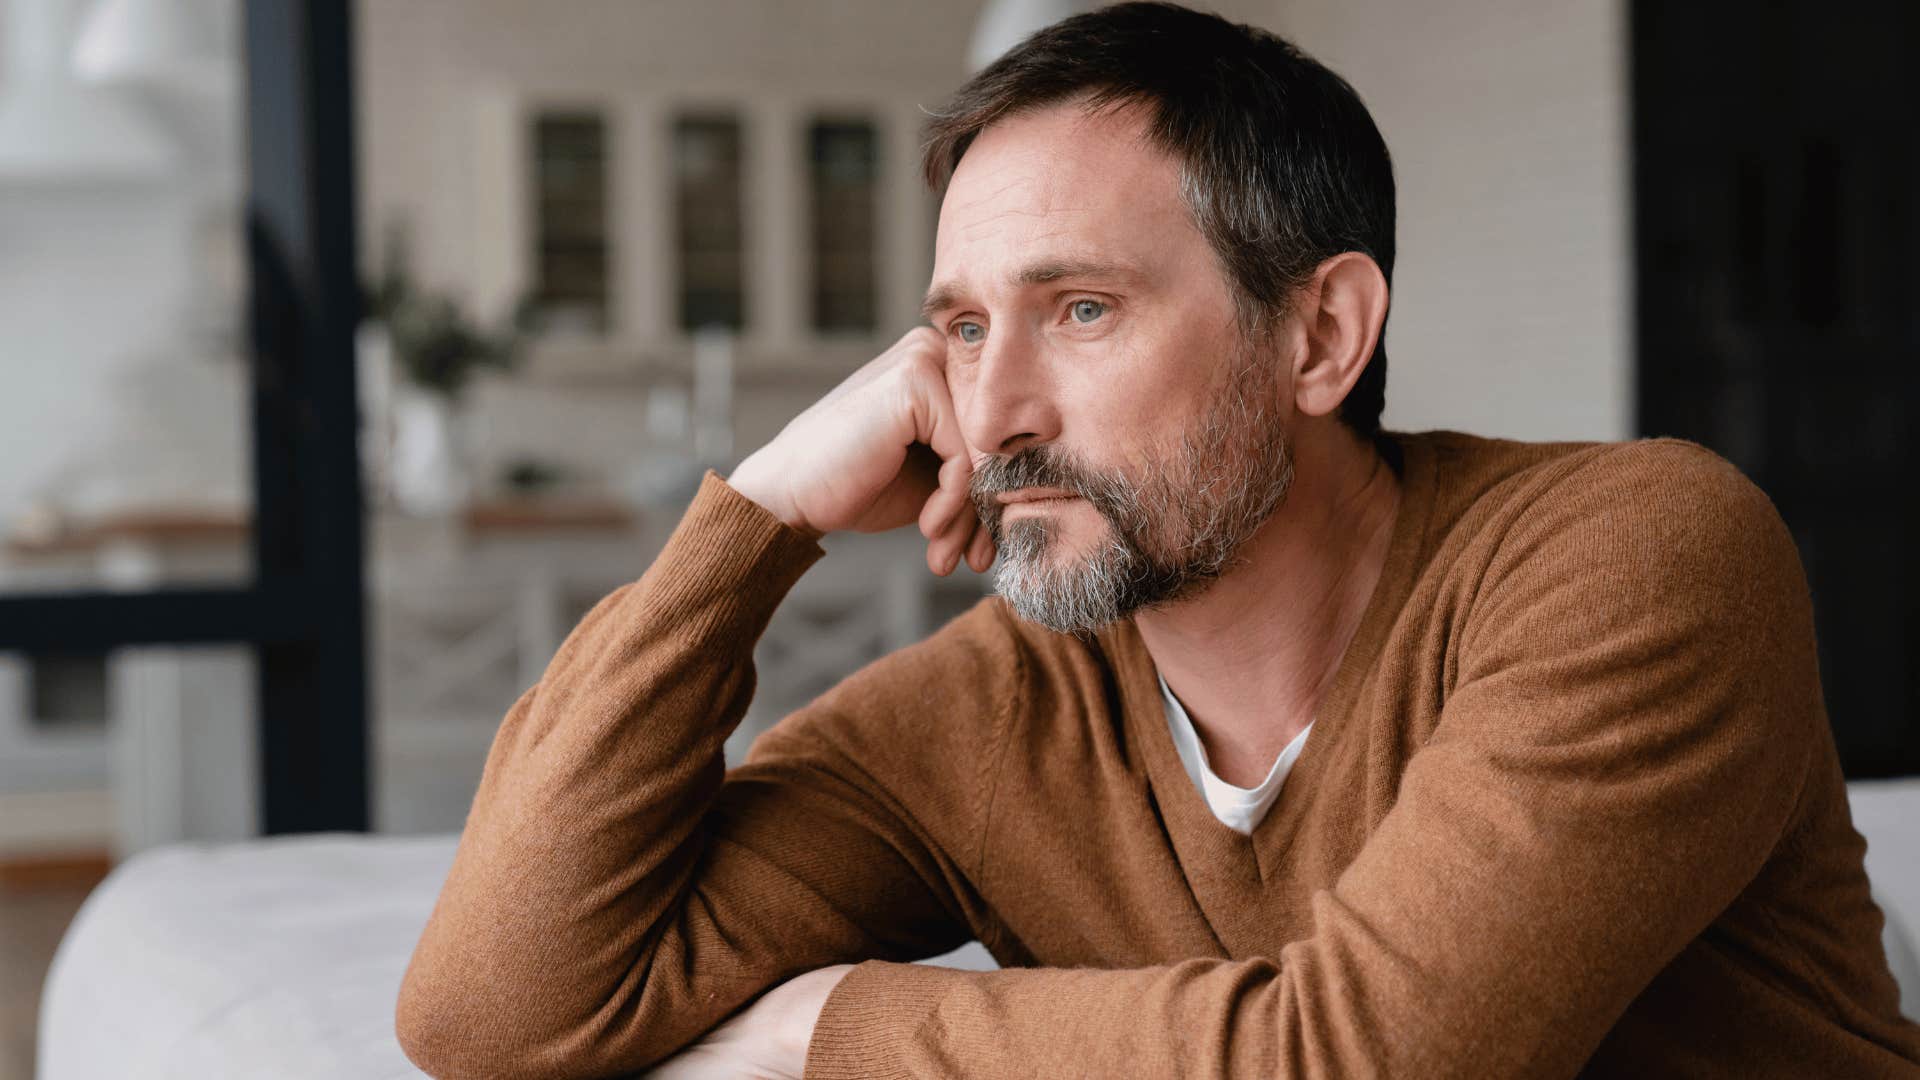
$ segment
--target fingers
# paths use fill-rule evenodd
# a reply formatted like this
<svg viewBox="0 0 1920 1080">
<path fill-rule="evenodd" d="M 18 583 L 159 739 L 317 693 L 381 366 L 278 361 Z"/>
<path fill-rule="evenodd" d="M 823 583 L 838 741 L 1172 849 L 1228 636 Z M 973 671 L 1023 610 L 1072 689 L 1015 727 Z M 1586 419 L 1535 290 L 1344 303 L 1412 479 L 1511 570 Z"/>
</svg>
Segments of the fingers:
<svg viewBox="0 0 1920 1080">
<path fill-rule="evenodd" d="M 924 355 L 928 359 L 918 366 L 915 380 L 916 406 L 916 439 L 928 445 L 942 460 L 938 486 L 923 508 L 919 521 L 922 533 L 931 538 L 944 534 L 955 522 L 971 517 L 971 501 L 968 487 L 972 469 L 971 453 L 960 430 L 958 416 L 945 381 L 942 363 L 945 348 L 943 343 L 936 358 L 932 347 Z M 956 548 L 955 561 L 964 548 Z"/>
<path fill-rule="evenodd" d="M 974 536 L 981 531 L 977 518 L 969 508 L 949 522 L 943 530 L 929 543 L 927 557 L 929 568 L 938 575 L 945 576 L 953 572 L 965 553 L 970 549 Z"/>
<path fill-rule="evenodd" d="M 966 560 L 970 568 L 976 573 L 986 573 L 995 558 L 996 552 L 990 531 L 983 525 L 978 525 L 967 548 Z"/>
<path fill-rule="evenodd" d="M 942 462 L 937 473 L 935 490 L 928 498 L 918 517 L 918 524 L 923 536 L 933 539 L 964 514 L 971 514 L 971 500 L 967 487 L 971 469 L 970 462 L 964 457 L 956 459 L 948 459 Z"/>
<path fill-rule="evenodd" d="M 997 554 L 990 532 L 970 509 L 929 542 L 927 558 L 929 567 L 934 573 L 945 576 L 953 572 L 962 560 L 976 573 L 985 573 L 991 566 Z"/>
</svg>

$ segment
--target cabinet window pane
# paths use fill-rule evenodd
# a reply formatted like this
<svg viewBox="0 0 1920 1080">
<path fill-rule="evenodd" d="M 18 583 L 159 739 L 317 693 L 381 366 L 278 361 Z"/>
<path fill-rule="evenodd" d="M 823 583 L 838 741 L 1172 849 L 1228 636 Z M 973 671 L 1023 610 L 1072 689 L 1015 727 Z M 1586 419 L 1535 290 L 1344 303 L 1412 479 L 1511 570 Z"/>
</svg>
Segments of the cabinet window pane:
<svg viewBox="0 0 1920 1080">
<path fill-rule="evenodd" d="M 876 210 L 878 171 L 878 141 L 873 124 L 862 121 L 819 121 L 811 125 L 809 171 L 812 230 L 812 311 L 814 328 L 823 331 L 872 332 L 876 327 Z"/>
<path fill-rule="evenodd" d="M 593 112 L 556 111 L 539 114 L 534 121 L 537 304 L 542 327 L 604 333 L 608 326 L 609 264 L 607 214 L 607 143 L 605 118 Z"/>
<path fill-rule="evenodd" d="M 680 325 L 688 330 L 714 326 L 739 329 L 745 325 L 742 208 L 742 135 L 739 120 L 730 117 L 688 116 L 675 122 L 672 147 L 677 223 L 676 245 L 680 288 Z"/>
</svg>

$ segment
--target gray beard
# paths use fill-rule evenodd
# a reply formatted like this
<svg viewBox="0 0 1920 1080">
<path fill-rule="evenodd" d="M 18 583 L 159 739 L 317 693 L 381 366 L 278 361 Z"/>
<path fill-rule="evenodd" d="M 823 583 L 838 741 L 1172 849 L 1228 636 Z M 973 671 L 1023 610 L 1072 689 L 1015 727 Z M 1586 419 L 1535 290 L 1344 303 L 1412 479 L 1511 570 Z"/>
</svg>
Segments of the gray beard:
<svg viewBox="0 0 1920 1080">
<path fill-rule="evenodd" d="M 1236 553 L 1284 501 L 1294 474 L 1286 435 L 1264 401 L 1271 390 L 1264 371 L 1244 356 L 1200 421 L 1162 454 L 1150 456 L 1139 477 L 1085 468 L 1049 444 L 986 461 L 972 476 L 975 504 L 997 547 L 995 589 L 1019 617 L 1063 633 L 1088 635 L 1117 620 L 1199 594 L 1229 567 Z M 1056 525 L 1046 517 L 1030 517 L 1005 525 L 997 494 L 1032 486 L 1056 487 L 1083 497 L 1104 518 L 1107 534 L 1093 551 L 1061 565 Z"/>
</svg>

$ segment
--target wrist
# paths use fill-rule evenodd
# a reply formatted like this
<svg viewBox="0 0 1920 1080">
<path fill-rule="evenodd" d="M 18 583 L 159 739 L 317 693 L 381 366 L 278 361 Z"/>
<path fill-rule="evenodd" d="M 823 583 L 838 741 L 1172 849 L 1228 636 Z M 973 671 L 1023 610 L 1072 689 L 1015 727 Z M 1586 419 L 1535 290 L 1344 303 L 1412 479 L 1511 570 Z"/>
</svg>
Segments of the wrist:
<svg viewBox="0 0 1920 1080">
<path fill-rule="evenodd" d="M 737 492 L 758 505 L 783 523 L 815 540 L 820 539 L 823 533 L 808 524 L 779 485 L 773 483 L 757 452 L 741 462 L 726 479 L 726 483 Z"/>
<path fill-rule="evenodd" d="M 853 968 L 851 964 L 841 964 L 808 972 L 790 981 L 785 988 L 792 993 L 781 1028 L 782 1051 L 786 1062 L 793 1067 L 793 1076 L 802 1077 L 818 1020 L 827 1000 L 838 985 Z"/>
</svg>

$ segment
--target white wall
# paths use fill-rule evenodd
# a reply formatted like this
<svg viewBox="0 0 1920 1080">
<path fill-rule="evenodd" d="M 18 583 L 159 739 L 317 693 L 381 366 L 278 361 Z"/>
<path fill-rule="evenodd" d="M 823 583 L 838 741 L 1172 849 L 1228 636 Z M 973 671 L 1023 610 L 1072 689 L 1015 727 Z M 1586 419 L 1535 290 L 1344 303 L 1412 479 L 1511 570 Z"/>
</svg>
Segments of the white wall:
<svg viewBox="0 0 1920 1080">
<path fill-rule="evenodd" d="M 244 382 L 240 359 L 226 349 L 184 336 L 197 291 L 190 261 L 202 198 L 183 182 L 137 186 L 10 185 L 0 182 L 0 467 L 0 528 L 29 501 L 54 495 L 66 509 L 82 515 L 144 503 L 244 506 L 248 462 Z"/>
<path fill-rule="evenodd" d="M 179 154 L 177 164 L 160 176 L 114 181 L 73 174 L 53 179 L 0 176 L 0 530 L 28 503 L 51 497 L 78 516 L 143 503 L 242 506 L 247 472 L 245 392 L 237 343 L 242 298 L 236 284 L 240 231 L 232 143 L 240 112 L 237 100 L 163 100 L 121 86 L 100 91 Z M 0 54 L 0 96 L 24 77 L 26 59 Z M 0 33 L 6 32 L 25 0 L 0 0 Z"/>
<path fill-rule="evenodd" d="M 1623 438 L 1632 434 L 1632 358 L 1626 14 L 1621 0 L 1454 0 L 1443 5 L 1391 0 L 1281 0 L 1271 25 L 1352 83 L 1376 118 L 1393 156 L 1399 192 L 1398 247 L 1388 341 L 1387 424 L 1404 429 L 1442 427 L 1523 439 Z"/>
</svg>

